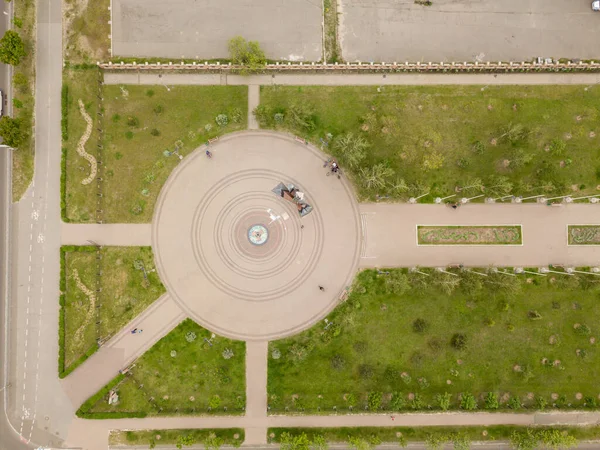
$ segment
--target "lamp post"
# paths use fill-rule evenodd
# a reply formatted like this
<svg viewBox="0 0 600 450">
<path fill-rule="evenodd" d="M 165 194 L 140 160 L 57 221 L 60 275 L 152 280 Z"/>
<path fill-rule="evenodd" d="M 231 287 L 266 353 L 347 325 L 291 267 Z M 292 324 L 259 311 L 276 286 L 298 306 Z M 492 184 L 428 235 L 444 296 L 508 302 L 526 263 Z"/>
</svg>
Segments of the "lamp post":
<svg viewBox="0 0 600 450">
<path fill-rule="evenodd" d="M 436 204 L 440 204 L 445 200 L 453 197 L 457 195 L 456 194 L 452 194 L 452 195 L 442 198 L 438 197 L 436 197 L 434 201 L 435 201 Z"/>
<path fill-rule="evenodd" d="M 526 270 L 522 268 L 514 268 L 514 272 L 517 274 L 522 274 L 524 273 L 531 274 L 539 276 L 546 276 L 548 275 L 532 271 Z"/>
<path fill-rule="evenodd" d="M 546 273 L 544 274 L 550 273 L 554 273 L 564 275 L 572 276 L 574 275 L 573 273 L 563 272 L 552 270 L 546 267 L 542 267 L 538 270 L 542 273 Z"/>
<path fill-rule="evenodd" d="M 484 196 L 484 194 L 482 194 L 469 198 L 461 198 L 460 201 L 463 204 L 465 204 L 469 202 L 474 199 L 479 198 Z"/>
<path fill-rule="evenodd" d="M 413 273 L 417 273 L 426 276 L 430 276 L 430 274 L 423 272 L 418 269 L 418 267 L 411 267 L 409 270 L 409 272 Z"/>
<path fill-rule="evenodd" d="M 437 271 L 441 273 L 445 273 L 450 275 L 458 277 L 459 275 L 455 273 L 445 270 L 445 268 L 441 267 L 437 267 L 436 270 Z"/>
<path fill-rule="evenodd" d="M 523 201 L 536 198 L 536 199 L 540 199 L 538 201 L 544 202 L 546 199 L 545 199 L 543 194 L 539 195 L 538 195 L 526 197 L 517 196 L 519 197 L 513 197 L 512 202 L 517 203 L 522 203 Z"/>
<path fill-rule="evenodd" d="M 409 199 L 409 203 L 413 204 L 417 203 L 418 200 L 423 197 L 429 195 L 429 192 L 426 193 L 421 195 L 417 197 L 412 197 Z"/>
</svg>

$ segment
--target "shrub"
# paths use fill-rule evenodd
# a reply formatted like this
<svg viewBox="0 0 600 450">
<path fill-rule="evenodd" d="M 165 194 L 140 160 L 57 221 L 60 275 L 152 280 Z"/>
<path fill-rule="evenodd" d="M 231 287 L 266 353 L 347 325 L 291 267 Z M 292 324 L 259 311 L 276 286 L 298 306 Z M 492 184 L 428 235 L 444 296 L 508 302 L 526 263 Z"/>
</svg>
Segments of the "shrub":
<svg viewBox="0 0 600 450">
<path fill-rule="evenodd" d="M 138 118 L 134 116 L 131 116 L 127 118 L 127 125 L 131 127 L 138 127 L 139 125 L 139 120 Z"/>
<path fill-rule="evenodd" d="M 364 379 L 368 379 L 372 378 L 374 374 L 374 370 L 372 366 L 367 364 L 360 364 L 358 368 L 358 372 L 360 377 Z"/>
<path fill-rule="evenodd" d="M 475 410 L 477 407 L 477 402 L 473 394 L 469 393 L 463 393 L 462 396 L 460 404 L 460 408 L 468 411 Z"/>
<path fill-rule="evenodd" d="M 279 349 L 275 348 L 276 349 L 273 349 L 271 353 L 271 357 L 276 360 L 280 359 L 281 355 L 281 351 Z"/>
<path fill-rule="evenodd" d="M 419 377 L 417 380 L 417 382 L 419 386 L 421 389 L 425 389 L 429 387 L 430 385 L 427 379 L 423 377 Z"/>
<path fill-rule="evenodd" d="M 337 354 L 332 357 L 330 361 L 331 365 L 332 368 L 336 370 L 342 370 L 345 366 L 345 360 L 341 355 Z"/>
<path fill-rule="evenodd" d="M 356 398 L 354 394 L 353 393 L 350 393 L 346 395 L 346 400 L 349 406 L 355 406 L 356 404 Z"/>
<path fill-rule="evenodd" d="M 225 349 L 222 353 L 222 357 L 227 360 L 232 358 L 234 355 L 233 351 L 230 349 Z"/>
<path fill-rule="evenodd" d="M 559 139 L 553 139 L 550 144 L 549 147 L 550 147 L 550 151 L 555 155 L 559 156 L 563 154 L 565 149 L 566 149 L 566 144 L 563 140 Z"/>
<path fill-rule="evenodd" d="M 295 363 L 298 363 L 302 361 L 307 357 L 309 352 L 309 348 L 304 345 L 298 344 L 296 343 L 291 346 L 289 350 L 290 359 Z"/>
<path fill-rule="evenodd" d="M 420 394 L 416 393 L 415 392 L 413 400 L 411 401 L 411 405 L 410 405 L 413 410 L 420 410 L 424 408 L 425 407 L 425 403 L 421 397 Z"/>
<path fill-rule="evenodd" d="M 574 326 L 574 330 L 577 335 L 583 336 L 587 336 L 591 334 L 591 329 L 585 324 L 575 324 Z"/>
<path fill-rule="evenodd" d="M 395 391 L 392 395 L 391 399 L 390 404 L 391 409 L 395 411 L 399 411 L 403 409 L 404 408 L 406 403 L 402 393 L 396 392 Z"/>
<path fill-rule="evenodd" d="M 381 392 L 370 392 L 368 395 L 367 403 L 368 403 L 369 410 L 374 411 L 379 410 L 381 407 L 382 401 L 382 397 L 383 397 Z"/>
<path fill-rule="evenodd" d="M 304 103 L 297 103 L 291 105 L 288 111 L 287 119 L 292 127 L 308 132 L 312 132 L 316 127 L 315 119 L 314 117 L 312 108 L 308 104 Z"/>
<path fill-rule="evenodd" d="M 190 434 L 191 435 L 179 435 L 177 439 L 176 446 L 179 450 L 180 449 L 184 446 L 190 446 L 194 445 L 195 441 L 194 436 Z"/>
<path fill-rule="evenodd" d="M 493 327 L 495 325 L 495 321 L 491 318 L 486 318 L 484 322 L 485 325 L 489 327 Z"/>
<path fill-rule="evenodd" d="M 390 272 L 390 274 L 385 277 L 385 285 L 388 291 L 396 295 L 401 295 L 408 291 L 410 287 L 407 276 L 399 270 L 395 270 Z"/>
<path fill-rule="evenodd" d="M 535 400 L 536 405 L 536 409 L 542 411 L 546 408 L 548 403 L 546 399 L 544 397 L 538 396 L 537 396 Z"/>
<path fill-rule="evenodd" d="M 134 135 L 135 134 L 131 131 L 127 131 L 125 134 L 126 139 L 130 140 L 133 139 Z"/>
<path fill-rule="evenodd" d="M 510 398 L 507 404 L 510 409 L 516 410 L 522 408 L 522 404 L 520 399 L 518 396 L 514 396 Z"/>
<path fill-rule="evenodd" d="M 410 375 L 408 373 L 404 372 L 400 376 L 402 380 L 407 385 L 411 383 L 412 379 Z"/>
<path fill-rule="evenodd" d="M 21 28 L 22 28 L 23 24 L 23 20 L 22 19 L 15 16 L 13 19 L 13 22 L 16 27 Z"/>
<path fill-rule="evenodd" d="M 441 350 L 443 345 L 441 340 L 438 337 L 434 337 L 429 340 L 427 344 L 428 346 L 432 351 L 437 353 Z"/>
<path fill-rule="evenodd" d="M 455 333 L 451 338 L 451 346 L 457 350 L 461 350 L 465 349 L 467 344 L 467 340 L 466 336 L 460 333 Z"/>
<path fill-rule="evenodd" d="M 61 132 L 63 141 L 68 141 L 68 102 L 69 88 L 66 83 L 62 85 L 61 96 Z"/>
<path fill-rule="evenodd" d="M 185 336 L 186 341 L 189 343 L 193 342 L 196 340 L 197 336 L 193 331 L 188 331 Z"/>
<path fill-rule="evenodd" d="M 113 122 L 116 123 L 120 121 L 121 117 L 119 114 L 114 114 L 111 119 L 112 119 Z"/>
<path fill-rule="evenodd" d="M 154 95 L 154 91 L 152 89 L 148 89 L 146 92 L 146 94 L 148 97 L 152 97 Z"/>
<path fill-rule="evenodd" d="M 444 434 L 438 433 L 431 433 L 426 436 L 425 440 L 425 444 L 428 450 L 437 450 L 442 448 L 448 440 L 448 436 Z"/>
<path fill-rule="evenodd" d="M 234 64 L 247 66 L 253 70 L 258 69 L 266 63 L 266 57 L 258 42 L 254 41 L 248 41 L 241 36 L 237 36 L 228 41 L 228 49 L 230 54 L 230 58 Z"/>
<path fill-rule="evenodd" d="M 213 395 L 210 400 L 209 403 L 209 407 L 211 410 L 216 409 L 220 406 L 221 402 L 221 400 L 219 396 L 217 395 Z"/>
<path fill-rule="evenodd" d="M 485 143 L 484 145 L 481 141 L 477 141 L 473 144 L 472 149 L 476 154 L 480 155 L 484 153 L 485 151 Z"/>
<path fill-rule="evenodd" d="M 446 411 L 450 408 L 451 398 L 451 394 L 447 392 L 443 393 L 445 394 L 439 394 L 436 396 L 436 400 L 441 410 Z"/>
<path fill-rule="evenodd" d="M 19 64 L 22 58 L 26 56 L 25 46 L 19 34 L 13 30 L 8 30 L 0 40 L 0 62 L 15 66 Z"/>
<path fill-rule="evenodd" d="M 227 125 L 228 123 L 228 119 L 227 115 L 223 114 L 220 114 L 216 116 L 215 121 L 220 127 L 223 127 Z"/>
<path fill-rule="evenodd" d="M 283 123 L 284 119 L 284 114 L 282 113 L 275 113 L 274 116 L 274 121 L 279 124 Z"/>
<path fill-rule="evenodd" d="M 162 114 L 160 113 L 164 112 L 164 108 L 161 104 L 157 105 L 153 108 L 153 112 L 158 115 L 158 114 Z"/>
<path fill-rule="evenodd" d="M 414 332 L 419 333 L 423 333 L 427 330 L 429 325 L 424 319 L 418 318 L 413 322 L 412 327 Z"/>
<path fill-rule="evenodd" d="M 161 134 L 159 130 L 155 128 L 153 128 L 150 133 L 151 135 L 156 137 L 160 135 Z"/>
<path fill-rule="evenodd" d="M 493 392 L 488 392 L 485 398 L 485 409 L 491 410 L 495 410 L 499 408 L 499 402 L 497 394 Z"/>
<path fill-rule="evenodd" d="M 542 317 L 540 313 L 538 311 L 534 310 L 530 310 L 529 312 L 528 310 L 527 317 L 531 320 L 538 320 L 542 319 Z"/>
</svg>

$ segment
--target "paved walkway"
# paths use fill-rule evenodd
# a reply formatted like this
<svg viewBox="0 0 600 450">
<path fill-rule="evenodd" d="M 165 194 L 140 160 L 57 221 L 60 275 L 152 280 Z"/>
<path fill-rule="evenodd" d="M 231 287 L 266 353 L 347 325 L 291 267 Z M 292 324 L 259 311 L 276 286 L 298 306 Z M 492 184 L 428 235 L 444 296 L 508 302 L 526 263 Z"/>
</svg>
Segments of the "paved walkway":
<svg viewBox="0 0 600 450">
<path fill-rule="evenodd" d="M 165 294 L 129 323 L 120 332 L 115 335 L 84 363 L 62 381 L 63 387 L 67 393 L 75 409 L 104 386 L 120 372 L 118 371 L 126 368 L 153 345 L 168 333 L 186 317 L 168 294 Z M 138 328 L 143 333 L 131 334 L 132 328 Z"/>
<path fill-rule="evenodd" d="M 62 223 L 61 230 L 61 245 L 91 245 L 96 244 L 110 246 L 151 246 L 151 224 L 80 224 Z"/>
<path fill-rule="evenodd" d="M 125 84 L 156 85 L 160 84 L 177 85 L 325 85 L 333 86 L 350 85 L 461 85 L 544 85 L 562 84 L 571 85 L 592 85 L 600 83 L 600 74 L 588 73 L 559 73 L 521 74 L 517 73 L 503 74 L 413 74 L 406 73 L 396 74 L 283 74 L 252 75 L 248 76 L 221 74 L 190 74 L 162 73 L 158 72 L 106 72 L 104 76 L 104 84 Z"/>
<path fill-rule="evenodd" d="M 253 113 L 256 107 L 258 107 L 260 103 L 260 86 L 254 84 L 248 86 L 248 108 L 247 112 L 248 116 L 248 129 L 253 130 L 259 130 L 259 125 Z"/>
<path fill-rule="evenodd" d="M 453 264 L 463 264 L 467 266 L 485 267 L 490 265 L 501 266 L 539 267 L 551 264 L 561 264 L 575 266 L 592 266 L 600 264 L 600 253 L 595 246 L 567 246 L 567 224 L 600 224 L 600 206 L 588 204 L 571 204 L 563 206 L 551 207 L 541 204 L 466 204 L 455 210 L 444 205 L 426 204 L 360 204 L 363 239 L 360 267 L 384 267 L 445 266 Z M 523 246 L 417 246 L 416 225 L 498 225 L 503 224 L 522 225 Z"/>
<path fill-rule="evenodd" d="M 268 341 L 248 341 L 246 344 L 246 409 L 245 416 L 250 419 L 261 418 L 267 418 L 267 379 L 268 357 Z M 248 427 L 245 431 L 245 445 L 257 445 L 266 444 L 267 436 L 267 426 L 259 426 L 257 427 Z"/>
</svg>

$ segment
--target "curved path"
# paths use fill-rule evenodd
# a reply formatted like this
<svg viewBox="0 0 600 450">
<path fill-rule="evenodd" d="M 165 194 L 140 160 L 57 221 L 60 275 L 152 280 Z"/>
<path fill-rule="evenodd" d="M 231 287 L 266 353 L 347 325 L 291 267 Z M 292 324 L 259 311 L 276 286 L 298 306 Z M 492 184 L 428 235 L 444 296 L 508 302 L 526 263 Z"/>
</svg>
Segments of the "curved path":
<svg viewBox="0 0 600 450">
<path fill-rule="evenodd" d="M 152 243 L 159 273 L 169 292 L 187 314 L 205 327 L 225 336 L 246 340 L 268 340 L 297 333 L 321 318 L 335 306 L 357 270 L 360 246 L 360 222 L 358 208 L 352 189 L 344 178 L 329 177 L 323 165 L 324 156 L 314 148 L 285 135 L 263 131 L 238 133 L 227 136 L 212 146 L 213 159 L 206 158 L 204 146 L 184 159 L 164 185 L 154 213 Z M 314 210 L 302 218 L 295 204 L 270 191 L 281 182 L 295 185 Z"/>
</svg>

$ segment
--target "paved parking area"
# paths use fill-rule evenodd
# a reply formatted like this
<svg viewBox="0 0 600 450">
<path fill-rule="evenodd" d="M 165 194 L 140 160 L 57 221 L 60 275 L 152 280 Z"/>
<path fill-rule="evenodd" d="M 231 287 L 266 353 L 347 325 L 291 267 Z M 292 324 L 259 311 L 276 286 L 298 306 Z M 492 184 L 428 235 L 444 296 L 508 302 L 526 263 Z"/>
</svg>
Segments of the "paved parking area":
<svg viewBox="0 0 600 450">
<path fill-rule="evenodd" d="M 228 57 L 227 42 L 231 38 L 239 34 L 247 39 L 259 41 L 269 59 L 319 61 L 322 53 L 321 0 L 117 0 L 112 0 L 112 19 L 113 55 L 120 56 L 190 58 L 212 59 Z"/>
<path fill-rule="evenodd" d="M 453 61 L 530 60 L 538 56 L 559 58 L 564 57 L 588 59 L 600 57 L 598 39 L 600 31 L 600 12 L 591 11 L 591 0 L 434 0 L 431 6 L 416 5 L 413 0 L 341 0 L 340 31 L 339 36 L 345 61 L 406 61 Z"/>
</svg>

